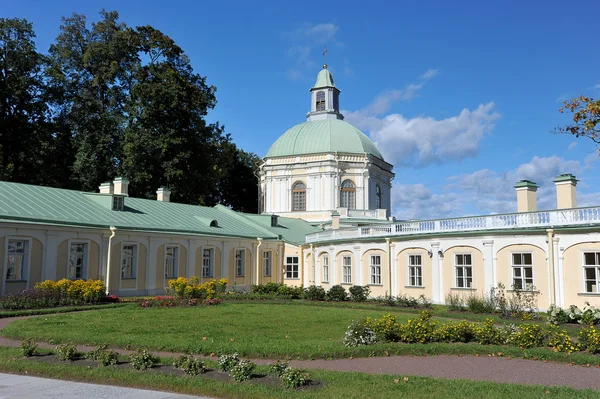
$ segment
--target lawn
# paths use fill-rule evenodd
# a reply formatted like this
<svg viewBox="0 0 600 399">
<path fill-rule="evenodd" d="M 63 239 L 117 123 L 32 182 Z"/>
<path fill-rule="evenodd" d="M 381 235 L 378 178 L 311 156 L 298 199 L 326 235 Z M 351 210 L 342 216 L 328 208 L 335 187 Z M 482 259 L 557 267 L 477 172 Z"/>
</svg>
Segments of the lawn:
<svg viewBox="0 0 600 399">
<path fill-rule="evenodd" d="M 450 398 L 508 398 L 517 397 L 521 399 L 538 398 L 600 398 L 600 392 L 589 390 L 576 390 L 572 388 L 532 386 L 461 380 L 438 379 L 399 375 L 377 375 L 317 370 L 309 370 L 312 379 L 320 383 L 317 387 L 307 390 L 292 390 L 274 385 L 262 385 L 252 381 L 241 383 L 206 379 L 202 377 L 178 377 L 154 373 L 150 371 L 143 372 L 115 367 L 94 367 L 82 366 L 69 362 L 54 364 L 20 358 L 18 349 L 10 348 L 0 348 L 0 371 L 72 380 L 159 390 L 197 395 L 203 395 L 215 397 L 248 399 L 255 398 L 275 399 L 280 398 L 297 398 L 301 399 L 318 398 L 346 399 L 351 398 L 380 398 L 385 399 L 395 397 L 426 398 L 439 397 Z M 263 366 L 256 369 L 258 373 L 265 373 L 267 368 Z M 162 363 L 168 364 L 165 358 Z"/>
</svg>

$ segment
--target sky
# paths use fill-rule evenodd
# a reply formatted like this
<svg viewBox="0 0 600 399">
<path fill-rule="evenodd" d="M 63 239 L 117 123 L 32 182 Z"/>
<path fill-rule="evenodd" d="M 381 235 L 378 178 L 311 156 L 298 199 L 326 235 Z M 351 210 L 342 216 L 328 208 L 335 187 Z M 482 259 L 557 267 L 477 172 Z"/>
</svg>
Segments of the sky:
<svg viewBox="0 0 600 399">
<path fill-rule="evenodd" d="M 347 120 L 372 138 L 388 162 L 395 165 L 392 195 L 392 213 L 398 219 L 454 217 L 466 215 L 516 212 L 515 182 L 524 178 L 538 183 L 538 210 L 557 207 L 553 178 L 560 173 L 573 173 L 578 179 L 577 206 L 600 205 L 600 155 L 591 140 L 552 133 L 555 127 L 569 123 L 569 115 L 558 112 L 563 100 L 579 96 L 600 97 L 600 53 L 596 51 L 599 2 L 586 0 L 573 3 L 551 0 L 509 1 L 307 1 L 287 3 L 270 1 L 86 1 L 0 0 L 0 17 L 24 17 L 34 24 L 38 49 L 45 53 L 59 32 L 61 17 L 80 12 L 93 22 L 102 8 L 119 12 L 121 21 L 131 26 L 150 25 L 169 35 L 190 57 L 194 70 L 217 88 L 217 105 L 207 118 L 222 123 L 240 148 L 264 156 L 273 142 L 289 128 L 304 121 L 310 106 L 310 90 L 323 63 L 323 48 L 327 46 L 327 63 L 341 92 L 340 105 Z"/>
</svg>

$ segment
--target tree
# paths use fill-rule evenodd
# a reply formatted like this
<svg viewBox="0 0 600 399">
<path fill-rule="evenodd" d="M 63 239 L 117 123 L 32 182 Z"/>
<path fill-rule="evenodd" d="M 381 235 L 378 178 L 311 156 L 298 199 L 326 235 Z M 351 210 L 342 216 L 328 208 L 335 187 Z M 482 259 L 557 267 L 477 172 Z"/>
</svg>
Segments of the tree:
<svg viewBox="0 0 600 399">
<path fill-rule="evenodd" d="M 36 51 L 32 24 L 23 19 L 10 19 L 0 18 L 0 179 L 24 183 L 43 184 L 47 182 L 47 164 L 52 157 L 50 156 L 51 140 L 50 126 L 46 118 L 47 108 L 45 95 L 44 68 L 45 61 L 44 56 Z"/>
<path fill-rule="evenodd" d="M 573 124 L 557 128 L 555 131 L 559 133 L 566 133 L 575 135 L 577 137 L 587 137 L 593 141 L 600 149 L 600 100 L 595 100 L 591 98 L 583 96 L 565 101 L 563 106 L 559 109 L 560 113 L 569 112 L 573 113 Z"/>
<path fill-rule="evenodd" d="M 225 146 L 226 155 L 222 158 L 227 162 L 223 167 L 223 173 L 218 186 L 219 195 L 218 202 L 230 207 L 235 210 L 250 213 L 259 213 L 258 205 L 259 203 L 258 196 L 259 192 L 258 185 L 257 169 L 260 159 L 256 154 L 244 151 L 240 149 L 233 143 L 229 142 Z"/>
</svg>

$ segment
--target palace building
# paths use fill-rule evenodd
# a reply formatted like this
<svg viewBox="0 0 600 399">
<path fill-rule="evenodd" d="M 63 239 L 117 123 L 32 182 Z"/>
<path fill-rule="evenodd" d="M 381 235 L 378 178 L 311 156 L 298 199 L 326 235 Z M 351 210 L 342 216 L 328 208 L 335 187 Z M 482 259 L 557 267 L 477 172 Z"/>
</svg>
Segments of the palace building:
<svg viewBox="0 0 600 399">
<path fill-rule="evenodd" d="M 396 221 L 391 214 L 392 165 L 386 161 L 369 137 L 345 121 L 340 111 L 340 91 L 325 64 L 310 92 L 310 108 L 306 121 L 291 128 L 272 144 L 259 169 L 262 214 L 237 213 L 223 206 L 208 207 L 171 203 L 167 187 L 157 188 L 157 201 L 128 197 L 128 180 L 122 177 L 101 185 L 97 194 L 0 181 L 0 263 L 3 295 L 30 287 L 43 280 L 103 278 L 110 292 L 122 296 L 162 294 L 169 278 L 197 276 L 203 281 L 227 277 L 231 289 L 246 290 L 253 284 L 273 282 L 304 286 L 369 285 L 373 296 L 423 295 L 443 304 L 447 294 L 480 295 L 501 283 L 509 289 L 535 290 L 540 293 L 539 305 L 543 310 L 553 304 L 565 307 L 589 303 L 600 307 L 600 207 L 576 207 L 576 177 L 569 174 L 556 176 L 557 207 L 551 210 L 537 210 L 536 183 L 522 180 L 515 185 L 518 207 L 515 213 L 432 220 Z"/>
</svg>

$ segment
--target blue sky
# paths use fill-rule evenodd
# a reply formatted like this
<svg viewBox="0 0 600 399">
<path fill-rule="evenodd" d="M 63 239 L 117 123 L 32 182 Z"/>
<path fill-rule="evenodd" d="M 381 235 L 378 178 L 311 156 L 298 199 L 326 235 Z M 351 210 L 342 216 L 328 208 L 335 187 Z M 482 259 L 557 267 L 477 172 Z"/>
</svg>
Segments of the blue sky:
<svg viewBox="0 0 600 399">
<path fill-rule="evenodd" d="M 582 94 L 598 98 L 600 94 L 600 54 L 595 50 L 600 2 L 579 0 L 576 8 L 563 1 L 425 1 L 417 2 L 349 1 L 257 2 L 237 1 L 204 2 L 192 1 L 23 1 L 2 3 L 1 17 L 24 17 L 34 23 L 39 50 L 46 51 L 58 32 L 61 17 L 77 11 L 93 22 L 102 8 L 119 11 L 121 20 L 132 26 L 149 24 L 171 36 L 190 57 L 195 70 L 217 87 L 218 105 L 208 118 L 223 123 L 241 148 L 264 156 L 272 142 L 292 126 L 304 121 L 309 107 L 309 90 L 323 62 L 322 49 L 327 45 L 329 66 L 342 93 L 340 103 L 349 121 L 372 137 L 388 161 L 396 166 L 393 194 L 394 215 L 399 218 L 429 218 L 517 211 L 513 184 L 524 177 L 542 185 L 537 195 L 540 210 L 556 206 L 552 178 L 560 173 L 573 173 L 579 178 L 578 205 L 600 205 L 599 155 L 591 141 L 550 133 L 555 126 L 568 122 L 568 116 L 557 112 L 562 100 Z"/>
</svg>

